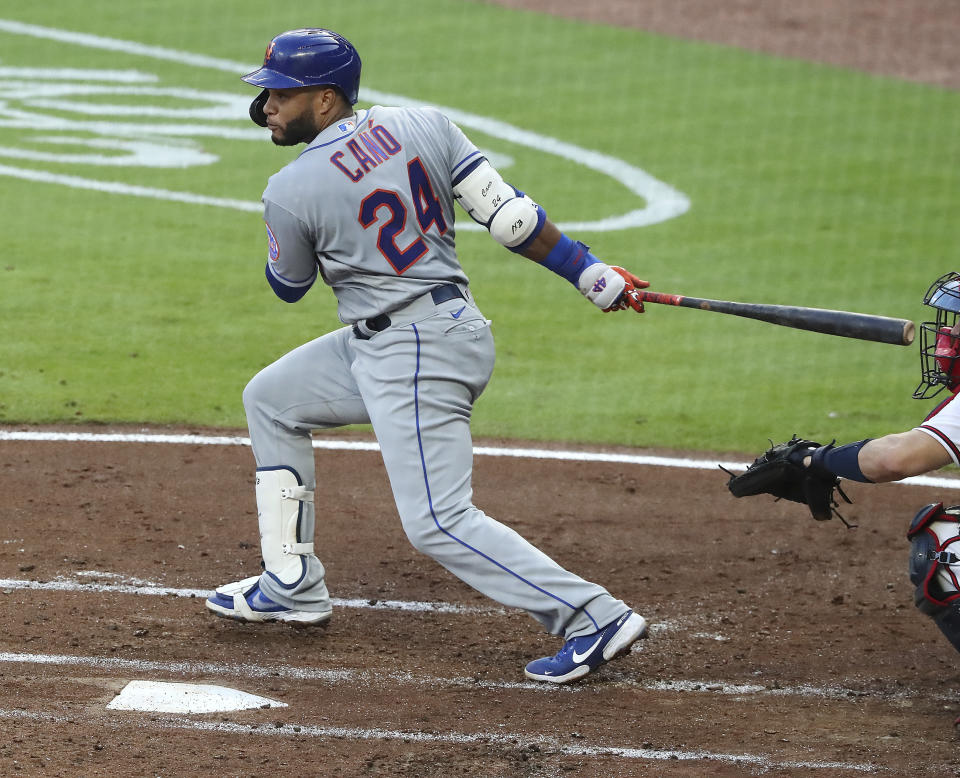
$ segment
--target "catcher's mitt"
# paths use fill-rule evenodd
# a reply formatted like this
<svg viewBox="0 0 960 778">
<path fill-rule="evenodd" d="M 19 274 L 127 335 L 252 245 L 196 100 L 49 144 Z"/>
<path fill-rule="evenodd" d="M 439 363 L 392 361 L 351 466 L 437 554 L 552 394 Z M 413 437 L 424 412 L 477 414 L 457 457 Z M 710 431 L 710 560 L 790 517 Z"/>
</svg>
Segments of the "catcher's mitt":
<svg viewBox="0 0 960 778">
<path fill-rule="evenodd" d="M 840 479 L 834 474 L 816 465 L 804 466 L 803 459 L 821 448 L 828 450 L 833 447 L 832 443 L 825 447 L 820 444 L 793 436 L 790 441 L 772 446 L 752 463 L 744 473 L 736 475 L 722 467 L 730 476 L 727 486 L 735 497 L 769 494 L 779 499 L 786 499 L 807 505 L 815 520 L 829 520 L 834 514 L 850 527 L 836 509 L 839 503 L 835 500 L 834 489 L 847 503 L 851 502 L 840 487 Z"/>
</svg>

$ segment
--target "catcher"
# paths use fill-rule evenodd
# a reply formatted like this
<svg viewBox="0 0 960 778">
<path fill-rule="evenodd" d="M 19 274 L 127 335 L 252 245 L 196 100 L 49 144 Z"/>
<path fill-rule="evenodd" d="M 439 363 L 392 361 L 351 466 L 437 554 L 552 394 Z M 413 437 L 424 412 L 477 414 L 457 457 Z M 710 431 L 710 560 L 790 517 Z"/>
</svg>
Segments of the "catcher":
<svg viewBox="0 0 960 778">
<path fill-rule="evenodd" d="M 951 395 L 938 404 L 919 426 L 907 431 L 838 446 L 824 445 L 795 437 L 766 451 L 741 475 L 730 474 L 728 488 L 735 497 L 765 494 L 806 504 L 815 519 L 826 520 L 839 515 L 837 495 L 849 502 L 840 485 L 840 478 L 867 483 L 890 482 L 936 470 L 951 463 L 960 465 L 960 402 L 955 402 L 960 389 L 960 273 L 952 272 L 937 279 L 924 295 L 923 304 L 936 310 L 935 320 L 921 323 L 921 380 L 912 397 L 929 400 L 946 388 Z M 960 651 L 960 505 L 944 509 L 942 502 L 920 508 L 906 535 L 911 542 L 910 580 L 916 585 L 915 605 L 933 618 L 950 642 Z"/>
</svg>

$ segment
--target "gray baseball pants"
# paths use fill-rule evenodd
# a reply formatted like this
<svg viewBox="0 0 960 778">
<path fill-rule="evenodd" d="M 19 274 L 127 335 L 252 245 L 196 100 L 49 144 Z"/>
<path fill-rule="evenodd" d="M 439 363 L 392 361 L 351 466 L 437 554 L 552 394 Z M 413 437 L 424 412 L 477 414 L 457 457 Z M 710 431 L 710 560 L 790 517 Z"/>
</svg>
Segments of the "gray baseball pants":
<svg viewBox="0 0 960 778">
<path fill-rule="evenodd" d="M 376 435 L 404 531 L 415 548 L 427 554 L 473 588 L 504 605 L 525 610 L 551 633 L 569 638 L 592 633 L 620 616 L 628 607 L 599 586 L 569 572 L 509 528 L 485 514 L 472 503 L 472 444 L 470 421 L 472 407 L 489 380 L 494 364 L 494 344 L 488 321 L 475 306 L 468 290 L 465 295 L 436 305 L 429 294 L 390 314 L 391 326 L 363 340 L 347 326 L 298 347 L 255 375 L 242 394 L 257 468 L 292 466 L 308 489 L 315 489 L 315 468 L 311 431 L 370 422 Z M 316 555 L 305 555 L 305 575 L 294 586 L 283 586 L 268 575 L 261 576 L 261 589 L 282 606 L 314 611 L 325 609 L 324 569 Z M 303 502 L 300 540 L 313 541 L 315 525 L 314 504 Z"/>
</svg>

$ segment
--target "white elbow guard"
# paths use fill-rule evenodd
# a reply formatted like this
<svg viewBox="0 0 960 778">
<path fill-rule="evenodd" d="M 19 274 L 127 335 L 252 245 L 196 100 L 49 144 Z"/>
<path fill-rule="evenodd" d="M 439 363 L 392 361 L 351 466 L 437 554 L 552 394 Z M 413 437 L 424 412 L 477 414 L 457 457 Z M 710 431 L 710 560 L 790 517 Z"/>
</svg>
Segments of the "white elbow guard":
<svg viewBox="0 0 960 778">
<path fill-rule="evenodd" d="M 507 247 L 513 249 L 521 246 L 536 237 L 543 225 L 545 214 L 542 208 L 526 195 L 508 199 L 493 216 L 488 227 L 491 235 L 495 240 Z"/>
<path fill-rule="evenodd" d="M 485 159 L 453 188 L 454 196 L 471 218 L 485 226 L 496 241 L 509 248 L 515 249 L 536 237 L 542 228 L 545 218 L 545 211 L 531 199 L 503 180 L 499 173 Z"/>
</svg>

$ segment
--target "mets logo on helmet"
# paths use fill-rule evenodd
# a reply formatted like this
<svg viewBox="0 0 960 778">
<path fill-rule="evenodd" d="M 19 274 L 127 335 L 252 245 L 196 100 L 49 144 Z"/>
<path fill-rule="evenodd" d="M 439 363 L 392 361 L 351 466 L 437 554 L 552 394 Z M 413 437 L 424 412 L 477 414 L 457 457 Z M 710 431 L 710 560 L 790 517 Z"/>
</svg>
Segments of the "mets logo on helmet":
<svg viewBox="0 0 960 778">
<path fill-rule="evenodd" d="M 265 66 L 272 56 L 273 51 L 275 47 L 275 41 L 271 41 L 267 47 L 265 52 L 264 61 Z"/>
</svg>

